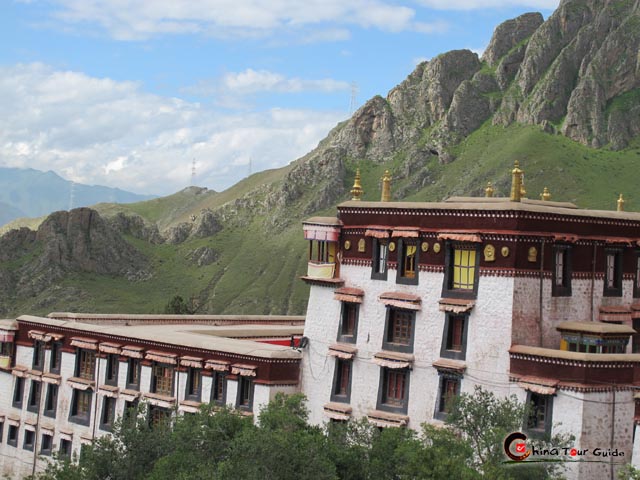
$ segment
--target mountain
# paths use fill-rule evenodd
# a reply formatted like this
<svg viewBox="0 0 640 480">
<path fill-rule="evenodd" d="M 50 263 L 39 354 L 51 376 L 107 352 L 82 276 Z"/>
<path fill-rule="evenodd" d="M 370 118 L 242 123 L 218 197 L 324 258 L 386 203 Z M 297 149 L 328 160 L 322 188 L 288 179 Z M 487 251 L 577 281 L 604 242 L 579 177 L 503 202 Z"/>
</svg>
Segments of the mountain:
<svg viewBox="0 0 640 480">
<path fill-rule="evenodd" d="M 334 215 L 336 203 L 346 199 L 357 167 L 361 170 L 365 201 L 380 199 L 380 179 L 386 168 L 392 173 L 393 200 L 439 200 L 450 195 L 482 195 L 487 181 L 492 181 L 497 195 L 509 195 L 509 171 L 517 158 L 526 172 L 526 188 L 533 199 L 547 186 L 554 200 L 570 201 L 587 208 L 615 209 L 618 193 L 625 193 L 627 210 L 640 209 L 635 173 L 640 164 L 640 93 L 640 27 L 640 1 L 565 0 L 546 21 L 536 12 L 500 24 L 482 58 L 467 50 L 450 51 L 419 65 L 407 78 L 385 96 L 372 97 L 349 120 L 337 125 L 313 151 L 283 168 L 258 173 L 219 193 L 194 186 L 170 196 L 131 204 L 96 204 L 91 223 L 81 220 L 90 214 L 71 212 L 67 220 L 56 220 L 56 236 L 26 229 L 4 235 L 0 241 L 0 251 L 10 252 L 0 258 L 0 313 L 6 315 L 64 310 L 159 312 L 175 294 L 191 299 L 201 313 L 304 313 L 308 287 L 296 278 L 306 272 L 307 248 L 299 221 L 312 215 Z M 124 252 L 127 244 L 136 250 L 119 259 L 103 244 L 92 257 L 93 244 L 77 243 L 78 231 L 91 238 L 93 225 L 100 225 L 106 238 Z M 56 247 L 65 262 L 51 255 L 51 241 Z M 108 269 L 104 262 L 115 262 L 116 267 Z"/>
<path fill-rule="evenodd" d="M 131 203 L 153 198 L 153 196 L 136 194 L 119 189 L 95 185 L 86 185 L 68 181 L 51 171 L 44 172 L 32 169 L 24 169 L 0 167 L 0 226 L 20 217 L 37 217 L 48 214 L 54 211 L 69 208 L 71 203 L 75 207 L 92 205 L 101 202 Z"/>
</svg>

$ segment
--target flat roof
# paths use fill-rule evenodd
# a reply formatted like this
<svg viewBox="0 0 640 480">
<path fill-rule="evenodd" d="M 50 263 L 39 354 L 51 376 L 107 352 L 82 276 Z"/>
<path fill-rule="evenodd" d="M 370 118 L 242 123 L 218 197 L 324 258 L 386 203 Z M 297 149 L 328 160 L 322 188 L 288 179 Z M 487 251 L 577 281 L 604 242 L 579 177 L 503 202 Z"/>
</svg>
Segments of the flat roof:
<svg viewBox="0 0 640 480">
<path fill-rule="evenodd" d="M 572 331 L 602 334 L 607 334 L 630 335 L 636 333 L 632 327 L 628 325 L 617 324 L 595 321 L 589 321 L 585 322 L 581 321 L 565 321 L 567 322 L 562 322 L 557 325 L 556 329 L 560 331 Z"/>
<path fill-rule="evenodd" d="M 269 359 L 301 359 L 301 353 L 288 347 L 232 337 L 241 335 L 243 329 L 249 332 L 251 337 L 273 337 L 288 336 L 292 334 L 299 334 L 301 327 L 282 325 L 239 325 L 235 329 L 228 325 L 219 327 L 208 325 L 180 324 L 163 324 L 109 325 L 104 325 L 71 320 L 63 320 L 27 315 L 21 315 L 17 320 L 41 325 L 75 330 L 83 333 L 116 336 L 129 339 L 134 343 L 158 342 L 179 347 L 193 348 L 225 353 L 257 357 Z"/>
<path fill-rule="evenodd" d="M 18 327 L 16 321 L 13 319 L 0 319 L 0 329 L 7 330 L 17 330 Z"/>
</svg>

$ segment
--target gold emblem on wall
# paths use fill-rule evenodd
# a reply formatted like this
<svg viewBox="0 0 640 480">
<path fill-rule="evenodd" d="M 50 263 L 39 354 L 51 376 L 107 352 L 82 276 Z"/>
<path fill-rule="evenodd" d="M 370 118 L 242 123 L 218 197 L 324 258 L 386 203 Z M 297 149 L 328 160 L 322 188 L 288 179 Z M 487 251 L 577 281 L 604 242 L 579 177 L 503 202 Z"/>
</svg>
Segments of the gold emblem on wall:
<svg viewBox="0 0 640 480">
<path fill-rule="evenodd" d="M 395 241 L 394 243 L 393 241 L 389 243 L 389 251 L 393 252 L 394 250 L 395 252 L 396 246 Z"/>
<path fill-rule="evenodd" d="M 349 250 L 351 248 L 351 244 L 350 240 L 346 240 L 344 243 L 344 248 L 345 250 Z"/>
<path fill-rule="evenodd" d="M 422 252 L 427 252 L 429 249 L 429 244 L 428 242 L 424 242 L 421 244 L 421 248 Z"/>
<path fill-rule="evenodd" d="M 495 247 L 491 244 L 487 244 L 484 249 L 484 261 L 487 262 L 494 262 L 495 260 Z"/>
<path fill-rule="evenodd" d="M 439 253 L 441 248 L 440 243 L 435 242 L 433 246 L 433 252 L 437 254 L 438 253 Z"/>
<path fill-rule="evenodd" d="M 510 251 L 508 247 L 507 246 L 503 246 L 501 249 L 501 253 L 503 257 L 507 257 L 508 256 Z"/>
<path fill-rule="evenodd" d="M 528 251 L 528 261 L 531 262 L 537 262 L 537 249 L 534 247 L 530 247 Z"/>
<path fill-rule="evenodd" d="M 358 242 L 358 252 L 365 252 L 366 250 L 366 243 L 364 238 L 361 238 Z"/>
</svg>

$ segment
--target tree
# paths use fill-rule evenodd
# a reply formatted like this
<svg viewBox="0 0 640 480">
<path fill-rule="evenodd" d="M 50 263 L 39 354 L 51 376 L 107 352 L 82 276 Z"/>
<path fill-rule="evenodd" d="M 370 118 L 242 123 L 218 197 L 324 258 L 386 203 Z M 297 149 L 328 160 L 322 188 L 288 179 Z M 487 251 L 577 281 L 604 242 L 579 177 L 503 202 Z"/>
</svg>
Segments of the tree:
<svg viewBox="0 0 640 480">
<path fill-rule="evenodd" d="M 165 314 L 194 314 L 196 310 L 194 306 L 192 301 L 188 303 L 180 295 L 176 295 L 166 304 L 164 311 Z"/>
</svg>

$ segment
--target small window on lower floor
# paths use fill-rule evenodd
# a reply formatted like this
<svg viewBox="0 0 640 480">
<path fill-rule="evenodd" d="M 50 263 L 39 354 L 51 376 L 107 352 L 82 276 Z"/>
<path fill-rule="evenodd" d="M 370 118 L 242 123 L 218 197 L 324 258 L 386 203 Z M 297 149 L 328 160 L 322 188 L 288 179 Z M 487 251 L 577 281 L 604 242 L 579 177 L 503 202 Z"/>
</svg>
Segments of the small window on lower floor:
<svg viewBox="0 0 640 480">
<path fill-rule="evenodd" d="M 24 378 L 16 377 L 15 380 L 14 390 L 13 397 L 13 407 L 21 409 L 23 401 L 24 393 Z"/>
<path fill-rule="evenodd" d="M 53 384 L 48 384 L 45 402 L 44 410 L 43 414 L 48 417 L 52 418 L 56 417 L 57 408 L 58 386 Z"/>
<path fill-rule="evenodd" d="M 14 447 L 17 447 L 19 430 L 19 427 L 15 425 L 9 425 L 8 432 L 7 440 L 7 444 Z"/>
<path fill-rule="evenodd" d="M 86 425 L 90 424 L 92 396 L 92 392 L 88 390 L 84 390 L 73 389 L 72 400 L 69 419 L 70 422 Z"/>
<path fill-rule="evenodd" d="M 28 398 L 27 409 L 28 411 L 36 413 L 39 411 L 40 405 L 41 386 L 41 382 L 33 380 L 31 382 L 31 386 Z"/>
<path fill-rule="evenodd" d="M 238 393 L 236 405 L 238 409 L 252 411 L 253 395 L 253 381 L 249 378 L 242 376 L 240 376 L 238 380 Z"/>
<path fill-rule="evenodd" d="M 115 421 L 116 405 L 116 399 L 108 397 L 104 397 L 103 402 L 102 410 L 100 420 L 100 429 L 108 431 L 112 430 Z"/>
<path fill-rule="evenodd" d="M 352 361 L 338 358 L 336 361 L 333 386 L 331 398 L 331 401 L 349 403 L 350 399 L 352 365 Z"/>
<path fill-rule="evenodd" d="M 47 455 L 47 456 L 52 454 L 53 440 L 53 436 L 48 434 L 43 434 L 41 439 L 41 443 L 40 454 L 43 455 Z"/>
<path fill-rule="evenodd" d="M 168 424 L 171 418 L 171 411 L 168 409 L 152 405 L 149 405 L 149 424 L 152 426 L 157 427 Z"/>
<path fill-rule="evenodd" d="M 440 378 L 439 393 L 437 402 L 435 418 L 444 420 L 450 411 L 452 403 L 459 394 L 460 390 L 460 382 L 461 378 L 458 376 L 441 374 Z"/>
<path fill-rule="evenodd" d="M 552 418 L 552 407 L 553 399 L 552 395 L 544 395 L 533 392 L 529 392 L 527 400 L 528 412 L 526 422 L 526 430 L 529 434 L 537 436 L 547 436 L 551 434 Z"/>
<path fill-rule="evenodd" d="M 224 373 L 215 371 L 212 378 L 211 402 L 220 405 L 225 405 L 226 401 L 226 377 Z"/>
<path fill-rule="evenodd" d="M 26 450 L 33 451 L 34 447 L 35 437 L 35 432 L 31 430 L 25 430 L 24 434 L 24 438 L 23 447 Z"/>
<path fill-rule="evenodd" d="M 409 379 L 410 373 L 408 369 L 382 368 L 379 393 L 378 398 L 378 409 L 394 412 L 406 413 L 408 405 L 409 385 Z"/>
<path fill-rule="evenodd" d="M 456 314 L 448 313 L 445 318 L 445 322 L 442 345 L 440 355 L 444 358 L 450 358 L 460 360 L 464 360 L 466 356 L 466 347 L 468 324 L 469 315 L 465 314 Z"/>
<path fill-rule="evenodd" d="M 59 452 L 60 457 L 69 458 L 71 457 L 72 449 L 72 444 L 71 440 L 65 439 L 61 439 L 60 441 Z"/>
<path fill-rule="evenodd" d="M 123 413 L 123 417 L 125 420 L 130 419 L 134 417 L 137 417 L 139 404 L 139 400 L 135 399 L 131 401 L 125 401 L 124 409 Z"/>
</svg>

